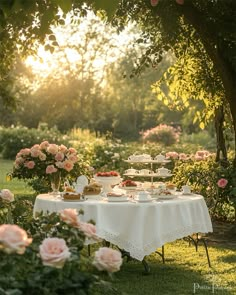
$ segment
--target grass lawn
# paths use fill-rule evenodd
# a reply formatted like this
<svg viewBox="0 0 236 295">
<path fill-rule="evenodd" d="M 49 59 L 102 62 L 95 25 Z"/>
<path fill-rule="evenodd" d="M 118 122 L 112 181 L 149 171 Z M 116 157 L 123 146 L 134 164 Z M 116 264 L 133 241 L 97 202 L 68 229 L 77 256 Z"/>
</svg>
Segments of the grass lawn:
<svg viewBox="0 0 236 295">
<path fill-rule="evenodd" d="M 34 194 L 34 191 L 28 186 L 26 184 L 23 180 L 12 179 L 11 181 L 7 181 L 6 178 L 7 173 L 11 172 L 13 167 L 13 161 L 8 160 L 4 160 L 0 158 L 0 189 L 10 189 L 16 196 L 19 195 L 25 195 L 25 196 L 29 195 Z"/>
<path fill-rule="evenodd" d="M 222 245 L 217 246 L 213 245 L 209 245 L 209 251 L 212 267 L 209 269 L 204 247 L 200 244 L 198 252 L 196 252 L 194 247 L 188 245 L 188 243 L 182 240 L 179 240 L 165 245 L 165 253 L 166 263 L 162 264 L 161 257 L 157 254 L 152 254 L 146 258 L 151 268 L 151 273 L 148 275 L 143 275 L 144 268 L 141 263 L 136 261 L 124 262 L 120 272 L 114 274 L 113 285 L 117 290 L 117 294 L 139 295 L 169 295 L 200 294 L 222 294 L 231 295 L 236 294 L 236 250 L 234 246 L 230 247 Z M 6 181 L 6 174 L 12 170 L 12 161 L 9 161 L 0 159 L 0 189 L 7 188 L 11 190 L 16 196 L 26 195 L 34 195 L 34 193 L 23 181 L 13 180 L 9 182 Z"/>
</svg>

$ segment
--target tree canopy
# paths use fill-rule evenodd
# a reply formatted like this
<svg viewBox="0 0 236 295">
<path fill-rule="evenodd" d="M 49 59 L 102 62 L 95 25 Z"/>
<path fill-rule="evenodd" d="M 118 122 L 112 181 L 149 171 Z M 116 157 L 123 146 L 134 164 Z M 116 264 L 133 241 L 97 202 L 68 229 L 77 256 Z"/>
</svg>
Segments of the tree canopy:
<svg viewBox="0 0 236 295">
<path fill-rule="evenodd" d="M 224 106 L 228 105 L 234 128 L 234 135 L 236 135 L 236 91 L 235 87 L 236 73 L 236 0 L 168 0 L 132 0 L 118 1 L 86 0 L 87 5 L 92 5 L 95 10 L 102 8 L 106 10 L 113 24 L 121 30 L 130 20 L 136 22 L 143 32 L 143 37 L 136 42 L 145 42 L 149 45 L 145 53 L 139 61 L 137 67 L 133 70 L 136 75 L 146 67 L 151 66 L 155 67 L 162 59 L 164 54 L 171 50 L 177 58 L 176 64 L 165 74 L 164 79 L 168 81 L 169 95 L 177 105 L 189 106 L 189 99 L 199 99 L 203 100 L 209 112 L 204 115 L 209 117 Z M 17 53 L 22 48 L 24 53 L 32 49 L 32 42 L 36 40 L 42 41 L 48 33 L 48 49 L 53 50 L 53 46 L 58 45 L 50 28 L 50 24 L 63 22 L 58 11 L 59 6 L 65 14 L 72 9 L 79 10 L 81 14 L 86 14 L 86 8 L 83 1 L 75 0 L 31 0 L 24 1 L 18 0 L 0 1 L 0 14 L 1 18 L 0 25 L 0 49 L 1 59 L 0 74 L 1 100 L 9 98 L 3 85 L 11 79 L 10 70 Z M 161 96 L 162 89 L 159 81 L 153 88 Z M 223 128 L 222 124 L 224 120 L 220 120 L 221 124 L 219 129 Z"/>
</svg>

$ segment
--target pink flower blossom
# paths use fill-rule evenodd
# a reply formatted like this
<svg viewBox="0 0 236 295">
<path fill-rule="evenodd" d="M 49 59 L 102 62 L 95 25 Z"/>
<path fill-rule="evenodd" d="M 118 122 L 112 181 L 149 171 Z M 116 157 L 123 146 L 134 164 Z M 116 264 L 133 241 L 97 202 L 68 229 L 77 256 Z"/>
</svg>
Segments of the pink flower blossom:
<svg viewBox="0 0 236 295">
<path fill-rule="evenodd" d="M 58 161 L 62 161 L 63 160 L 65 156 L 64 153 L 60 152 L 58 152 L 55 156 L 55 160 Z"/>
<path fill-rule="evenodd" d="M 64 163 L 62 162 L 57 162 L 56 161 L 55 166 L 62 169 L 63 167 L 64 169 Z"/>
<path fill-rule="evenodd" d="M 68 224 L 69 224 L 75 227 L 79 227 L 80 224 L 77 211 L 76 209 L 65 209 L 60 212 L 60 216 L 61 220 Z"/>
<path fill-rule="evenodd" d="M 67 147 L 65 145 L 61 145 L 60 144 L 59 149 L 62 153 L 65 153 L 67 151 Z"/>
<path fill-rule="evenodd" d="M 26 148 L 25 149 L 21 149 L 19 153 L 21 155 L 29 155 L 31 151 L 30 149 Z"/>
<path fill-rule="evenodd" d="M 217 184 L 219 188 L 225 188 L 228 183 L 228 180 L 224 178 L 222 178 L 218 180 Z"/>
<path fill-rule="evenodd" d="M 184 0 L 176 0 L 176 3 L 180 5 L 183 5 L 184 4 Z"/>
<path fill-rule="evenodd" d="M 16 157 L 15 163 L 16 165 L 20 165 L 20 164 L 24 163 L 24 158 L 20 157 L 18 157 L 17 159 Z"/>
<path fill-rule="evenodd" d="M 58 145 L 54 144 L 49 144 L 48 149 L 47 147 L 47 152 L 54 155 L 57 153 L 59 148 Z"/>
<path fill-rule="evenodd" d="M 31 156 L 34 157 L 38 157 L 40 154 L 41 153 L 39 149 L 33 149 L 32 147 L 31 152 Z"/>
<path fill-rule="evenodd" d="M 40 143 L 40 149 L 42 150 L 46 150 L 49 145 L 49 142 L 47 141 L 42 141 L 44 142 Z"/>
<path fill-rule="evenodd" d="M 189 156 L 184 153 L 180 153 L 179 156 L 179 160 L 188 160 L 189 158 Z"/>
<path fill-rule="evenodd" d="M 81 222 L 79 228 L 84 233 L 86 237 L 94 239 L 98 239 L 97 235 L 96 234 L 96 229 L 95 225 L 94 225 L 90 223 Z"/>
<path fill-rule="evenodd" d="M 0 192 L 0 197 L 4 200 L 8 202 L 13 202 L 14 200 L 14 194 L 8 189 L 2 189 Z"/>
<path fill-rule="evenodd" d="M 45 155 L 42 151 L 39 155 L 39 159 L 42 161 L 45 161 L 46 159 L 46 153 Z"/>
<path fill-rule="evenodd" d="M 166 154 L 166 158 L 178 159 L 179 154 L 177 152 L 173 151 L 174 152 L 167 152 Z"/>
<path fill-rule="evenodd" d="M 64 239 L 54 238 L 45 238 L 39 248 L 40 250 L 39 249 L 40 256 L 44 265 L 50 266 L 58 268 L 62 268 L 63 267 L 65 262 L 71 255 L 69 248 L 68 248 Z"/>
<path fill-rule="evenodd" d="M 93 263 L 97 269 L 102 271 L 104 270 L 112 273 L 120 270 L 120 267 L 122 263 L 122 259 L 120 251 L 115 250 L 110 248 L 104 247 L 100 248 L 99 249 L 99 250 L 95 252 L 95 255 Z"/>
<path fill-rule="evenodd" d="M 73 168 L 74 166 L 73 162 L 69 161 L 70 160 L 65 160 L 63 163 L 63 167 L 66 171 L 70 172 Z"/>
<path fill-rule="evenodd" d="M 25 252 L 25 248 L 30 244 L 31 244 L 32 240 L 31 238 L 28 238 L 26 231 L 20 228 L 19 226 L 15 225 L 8 224 L 4 224 L 0 226 L 0 249 L 2 248 L 7 254 L 14 253 L 22 254 Z"/>
<path fill-rule="evenodd" d="M 46 174 L 51 174 L 57 172 L 57 168 L 54 167 L 54 165 L 50 165 L 46 167 Z"/>
<path fill-rule="evenodd" d="M 75 149 L 71 147 L 71 148 L 68 149 L 70 153 L 75 153 L 76 155 L 77 151 Z"/>
<path fill-rule="evenodd" d="M 158 5 L 159 0 L 151 0 L 150 3 L 151 1 L 151 6 L 155 7 L 156 6 Z"/>
<path fill-rule="evenodd" d="M 74 163 L 78 161 L 78 159 L 77 155 L 73 154 L 72 154 L 68 156 L 68 160 L 72 161 Z"/>
<path fill-rule="evenodd" d="M 203 156 L 195 155 L 194 158 L 197 162 L 198 161 L 204 160 L 204 157 Z"/>
<path fill-rule="evenodd" d="M 35 162 L 33 161 L 27 161 L 29 162 L 25 162 L 24 166 L 28 168 L 29 169 L 33 169 L 35 166 Z"/>
</svg>

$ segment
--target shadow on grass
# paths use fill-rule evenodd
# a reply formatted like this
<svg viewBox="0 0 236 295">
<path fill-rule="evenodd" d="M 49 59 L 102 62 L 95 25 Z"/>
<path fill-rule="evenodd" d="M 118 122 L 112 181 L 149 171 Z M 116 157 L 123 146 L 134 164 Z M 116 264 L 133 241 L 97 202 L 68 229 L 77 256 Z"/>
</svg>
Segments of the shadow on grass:
<svg viewBox="0 0 236 295">
<path fill-rule="evenodd" d="M 137 295 L 141 294 L 154 295 L 166 295 L 205 294 L 232 295 L 236 293 L 232 288 L 218 285 L 214 282 L 214 275 L 212 275 L 210 269 L 207 278 L 201 274 L 201 272 L 193 270 L 175 263 L 167 264 L 153 263 L 149 263 L 152 272 L 148 275 L 142 275 L 143 268 L 141 263 L 132 261 L 128 263 L 124 263 L 120 272 L 116 273 L 113 284 L 121 293 L 119 294 Z"/>
</svg>

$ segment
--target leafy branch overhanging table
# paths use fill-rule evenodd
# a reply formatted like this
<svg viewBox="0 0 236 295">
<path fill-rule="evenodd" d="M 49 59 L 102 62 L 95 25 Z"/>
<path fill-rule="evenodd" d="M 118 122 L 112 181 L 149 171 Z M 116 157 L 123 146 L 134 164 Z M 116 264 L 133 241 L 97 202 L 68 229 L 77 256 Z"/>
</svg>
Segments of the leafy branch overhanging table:
<svg viewBox="0 0 236 295">
<path fill-rule="evenodd" d="M 193 194 L 187 196 L 179 195 L 172 199 L 166 200 L 154 200 L 151 202 L 142 203 L 134 202 L 113 202 L 92 200 L 68 202 L 49 194 L 42 194 L 37 196 L 34 207 L 34 217 L 39 212 L 47 213 L 58 212 L 66 208 L 74 208 L 78 210 L 83 209 L 84 215 L 79 216 L 82 221 L 87 221 L 92 219 L 96 222 L 97 234 L 100 237 L 124 250 L 129 253 L 132 258 L 143 261 L 145 256 L 150 254 L 160 247 L 163 247 L 166 243 L 189 236 L 195 233 L 205 233 L 212 232 L 212 225 L 207 206 L 203 197 L 199 195 Z M 208 262 L 210 267 L 209 257 Z"/>
</svg>

